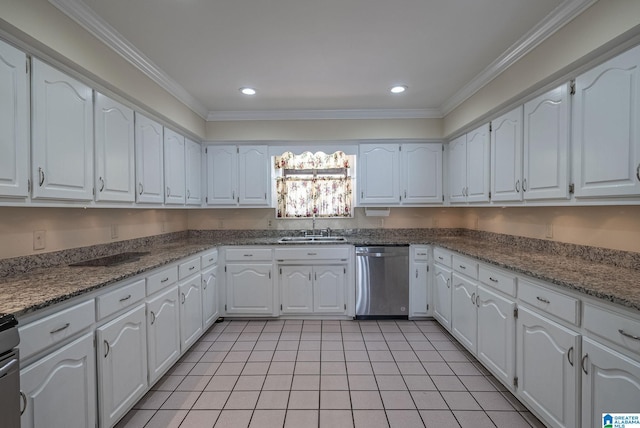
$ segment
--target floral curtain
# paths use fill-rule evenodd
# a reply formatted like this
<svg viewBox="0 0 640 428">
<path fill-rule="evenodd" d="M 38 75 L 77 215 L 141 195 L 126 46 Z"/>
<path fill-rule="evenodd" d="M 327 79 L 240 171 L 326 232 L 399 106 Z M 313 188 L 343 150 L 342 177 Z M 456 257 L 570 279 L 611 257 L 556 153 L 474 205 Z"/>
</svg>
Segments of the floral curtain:
<svg viewBox="0 0 640 428">
<path fill-rule="evenodd" d="M 349 168 L 349 159 L 342 151 L 330 155 L 320 152 L 313 154 L 307 151 L 301 155 L 293 155 L 290 151 L 276 158 L 276 169 L 315 170 L 307 175 L 283 175 L 277 178 L 277 218 L 332 217 L 352 217 L 352 198 L 351 177 L 347 175 L 323 175 L 322 170 L 338 168 Z"/>
</svg>

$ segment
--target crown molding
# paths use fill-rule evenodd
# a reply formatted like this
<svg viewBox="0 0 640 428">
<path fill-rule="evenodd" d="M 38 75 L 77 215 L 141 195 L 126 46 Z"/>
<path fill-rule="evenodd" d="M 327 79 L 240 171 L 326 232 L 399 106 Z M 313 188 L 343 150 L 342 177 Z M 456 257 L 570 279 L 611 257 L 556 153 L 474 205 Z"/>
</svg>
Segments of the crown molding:
<svg viewBox="0 0 640 428">
<path fill-rule="evenodd" d="M 445 116 L 493 80 L 499 75 L 523 57 L 598 0 L 566 0 L 550 13 L 540 22 L 479 74 L 441 105 L 440 109 Z"/>
<path fill-rule="evenodd" d="M 198 100 L 168 75 L 90 8 L 80 0 L 49 0 L 49 2 L 92 34 L 168 92 L 205 120 L 209 110 Z"/>
<path fill-rule="evenodd" d="M 443 117 L 439 109 L 344 109 L 340 110 L 276 110 L 254 111 L 210 111 L 206 119 L 208 121 L 228 121 L 271 120 L 311 120 L 334 119 L 408 119 L 441 118 Z"/>
</svg>

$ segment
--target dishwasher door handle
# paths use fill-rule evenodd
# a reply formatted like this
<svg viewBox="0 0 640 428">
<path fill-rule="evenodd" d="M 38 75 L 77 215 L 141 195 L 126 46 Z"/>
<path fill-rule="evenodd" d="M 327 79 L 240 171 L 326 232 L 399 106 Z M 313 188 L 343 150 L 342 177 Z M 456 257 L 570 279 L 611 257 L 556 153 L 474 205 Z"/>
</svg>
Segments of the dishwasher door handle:
<svg viewBox="0 0 640 428">
<path fill-rule="evenodd" d="M 394 253 L 388 253 L 362 252 L 356 252 L 356 256 L 359 257 L 368 257 L 379 258 L 402 257 L 406 257 L 406 254 Z"/>
</svg>

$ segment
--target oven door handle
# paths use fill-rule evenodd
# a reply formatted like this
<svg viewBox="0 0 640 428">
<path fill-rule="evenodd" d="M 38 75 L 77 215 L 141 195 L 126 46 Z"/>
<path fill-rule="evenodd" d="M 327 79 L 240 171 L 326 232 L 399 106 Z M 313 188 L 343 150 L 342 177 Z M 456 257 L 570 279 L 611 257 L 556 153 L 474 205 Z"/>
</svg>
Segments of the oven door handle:
<svg viewBox="0 0 640 428">
<path fill-rule="evenodd" d="M 17 368 L 19 361 L 16 357 L 2 367 L 0 367 L 0 378 L 1 378 L 7 375 L 14 367 Z"/>
</svg>

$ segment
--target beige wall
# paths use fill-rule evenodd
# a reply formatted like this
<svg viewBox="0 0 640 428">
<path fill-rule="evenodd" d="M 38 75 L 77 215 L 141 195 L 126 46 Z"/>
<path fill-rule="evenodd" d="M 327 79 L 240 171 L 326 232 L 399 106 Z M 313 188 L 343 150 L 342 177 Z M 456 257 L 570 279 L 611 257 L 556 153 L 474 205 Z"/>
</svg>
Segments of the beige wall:
<svg viewBox="0 0 640 428">
<path fill-rule="evenodd" d="M 339 119 L 337 120 L 299 120 L 277 121 L 224 121 L 207 123 L 206 139 L 211 141 L 248 140 L 302 141 L 317 140 L 382 139 L 395 138 L 438 139 L 442 138 L 442 119 L 387 119 L 383 120 L 367 119 Z"/>
<path fill-rule="evenodd" d="M 45 0 L 3 0 L 0 4 L 0 28 L 18 38 L 23 39 L 23 32 L 55 52 L 51 53 L 56 59 L 75 69 L 80 68 L 97 77 L 100 84 L 157 115 L 171 124 L 199 138 L 205 138 L 205 121 L 200 117 L 109 48 Z"/>
<path fill-rule="evenodd" d="M 629 30 L 640 25 L 640 0 L 600 0 L 549 38 L 445 117 L 443 128 L 443 135 L 449 137 L 481 116 L 505 103 L 548 77 Z"/>
<path fill-rule="evenodd" d="M 13 208 L 1 207 L 0 212 L 0 259 L 36 254 L 98 244 L 109 243 L 124 240 L 157 235 L 163 233 L 182 231 L 187 230 L 187 215 L 185 210 L 122 209 L 45 208 Z M 33 251 L 33 231 L 46 231 L 46 249 Z M 111 225 L 117 225 L 118 238 L 111 239 Z"/>
</svg>

